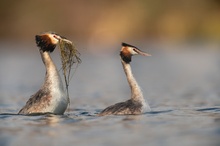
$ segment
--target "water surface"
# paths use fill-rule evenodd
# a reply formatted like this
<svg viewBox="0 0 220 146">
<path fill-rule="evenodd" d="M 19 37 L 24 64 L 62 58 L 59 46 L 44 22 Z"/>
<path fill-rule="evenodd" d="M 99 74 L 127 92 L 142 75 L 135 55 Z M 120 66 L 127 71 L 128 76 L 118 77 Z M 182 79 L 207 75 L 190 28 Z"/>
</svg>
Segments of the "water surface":
<svg viewBox="0 0 220 146">
<path fill-rule="evenodd" d="M 182 51 L 148 50 L 153 56 L 148 58 L 135 56 L 132 63 L 131 63 L 134 75 L 142 88 L 145 98 L 151 106 L 152 111 L 139 116 L 115 116 L 97 117 L 96 114 L 106 107 L 117 102 L 124 101 L 130 97 L 130 91 L 119 59 L 118 52 L 109 55 L 105 54 L 94 55 L 87 52 L 82 53 L 82 63 L 77 69 L 71 81 L 70 90 L 71 104 L 67 111 L 64 115 L 52 115 L 24 116 L 16 114 L 32 94 L 36 92 L 40 87 L 44 79 L 45 71 L 38 52 L 19 52 L 2 51 L 0 55 L 0 146 L 10 146 L 19 145 L 28 146 L 53 145 L 57 146 L 62 145 L 76 145 L 85 146 L 89 145 L 94 146 L 133 145 L 170 146 L 174 145 L 183 146 L 218 146 L 220 143 L 219 139 L 220 135 L 220 57 L 219 51 L 196 50 L 198 51 Z M 59 57 L 55 52 L 52 56 L 58 66 L 60 66 Z"/>
</svg>

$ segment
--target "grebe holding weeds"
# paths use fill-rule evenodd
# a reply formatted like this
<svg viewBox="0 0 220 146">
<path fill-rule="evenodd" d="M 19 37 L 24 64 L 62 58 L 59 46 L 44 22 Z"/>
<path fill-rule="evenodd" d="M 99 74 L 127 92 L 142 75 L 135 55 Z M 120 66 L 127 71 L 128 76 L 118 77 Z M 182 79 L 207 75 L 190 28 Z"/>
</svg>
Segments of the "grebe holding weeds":
<svg viewBox="0 0 220 146">
<path fill-rule="evenodd" d="M 145 56 L 150 56 L 152 55 L 143 52 L 136 47 L 125 43 L 122 43 L 122 48 L 120 52 L 120 54 L 122 65 L 126 75 L 128 83 L 129 83 L 131 91 L 131 99 L 128 100 L 124 102 L 117 103 L 104 109 L 100 114 L 99 112 L 99 116 L 112 115 L 134 115 L 141 114 L 145 112 L 150 111 L 150 107 L 149 106 L 146 102 L 144 98 L 140 88 L 132 73 L 131 67 L 130 64 L 132 57 L 132 56 L 137 54 Z"/>
<path fill-rule="evenodd" d="M 50 53 L 53 52 L 60 39 L 62 39 L 62 37 L 54 33 L 43 33 L 43 34 L 35 36 L 36 42 L 38 47 L 40 47 L 39 51 L 43 62 L 45 66 L 46 70 L 45 80 L 44 83 L 38 92 L 31 96 L 31 98 L 27 101 L 25 106 L 20 110 L 18 114 L 22 114 L 26 115 L 31 114 L 41 114 L 48 113 L 59 114 L 63 114 L 67 108 L 67 107 L 69 103 L 69 98 L 66 93 L 64 89 L 62 81 L 57 69 L 55 65 L 50 56 Z"/>
</svg>

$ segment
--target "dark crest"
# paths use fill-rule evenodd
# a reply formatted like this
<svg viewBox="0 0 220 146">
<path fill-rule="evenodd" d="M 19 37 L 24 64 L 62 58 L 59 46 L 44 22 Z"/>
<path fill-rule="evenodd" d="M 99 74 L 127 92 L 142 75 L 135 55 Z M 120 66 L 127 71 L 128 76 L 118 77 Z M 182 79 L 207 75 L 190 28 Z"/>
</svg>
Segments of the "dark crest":
<svg viewBox="0 0 220 146">
<path fill-rule="evenodd" d="M 137 48 L 138 50 L 138 48 L 132 45 L 122 42 L 122 46 L 125 47 L 130 47 Z"/>
<path fill-rule="evenodd" d="M 50 31 L 46 33 L 50 33 L 58 36 L 62 38 L 63 39 L 68 39 L 66 37 L 62 36 L 55 32 Z"/>
<path fill-rule="evenodd" d="M 56 45 L 51 43 L 51 39 L 46 35 L 36 35 L 35 38 L 37 46 L 41 48 L 40 49 L 44 52 L 46 51 L 49 52 L 53 52 L 56 46 Z"/>
</svg>

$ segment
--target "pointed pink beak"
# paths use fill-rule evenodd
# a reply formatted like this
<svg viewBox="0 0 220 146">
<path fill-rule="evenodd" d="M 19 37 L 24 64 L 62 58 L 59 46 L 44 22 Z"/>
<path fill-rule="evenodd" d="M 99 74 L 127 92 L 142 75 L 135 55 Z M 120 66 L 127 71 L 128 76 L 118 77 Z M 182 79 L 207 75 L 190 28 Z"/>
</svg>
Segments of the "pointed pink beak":
<svg viewBox="0 0 220 146">
<path fill-rule="evenodd" d="M 146 53 L 138 49 L 136 49 L 136 51 L 139 55 L 146 56 L 151 56 L 151 54 Z"/>
</svg>

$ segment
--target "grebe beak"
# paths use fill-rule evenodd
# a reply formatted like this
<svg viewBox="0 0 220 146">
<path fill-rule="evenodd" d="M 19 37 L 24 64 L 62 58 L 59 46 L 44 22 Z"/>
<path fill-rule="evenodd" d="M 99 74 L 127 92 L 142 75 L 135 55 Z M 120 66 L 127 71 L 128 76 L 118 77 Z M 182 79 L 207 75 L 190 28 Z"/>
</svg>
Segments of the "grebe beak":
<svg viewBox="0 0 220 146">
<path fill-rule="evenodd" d="M 61 37 L 57 35 L 54 35 L 54 39 L 55 37 L 58 41 L 59 39 L 60 41 Z"/>
<path fill-rule="evenodd" d="M 138 49 L 133 50 L 139 54 L 139 55 L 146 56 L 151 56 L 151 54 L 146 53 Z"/>
</svg>

